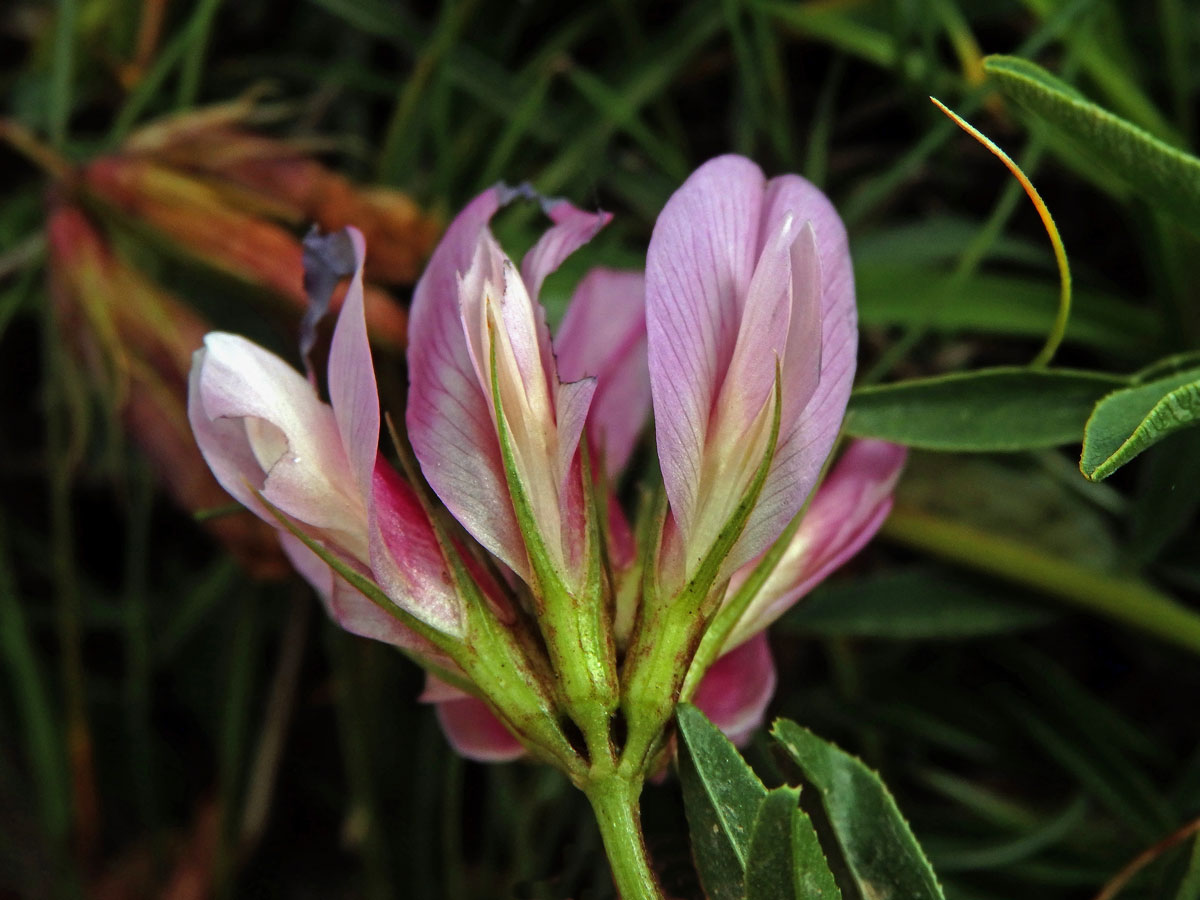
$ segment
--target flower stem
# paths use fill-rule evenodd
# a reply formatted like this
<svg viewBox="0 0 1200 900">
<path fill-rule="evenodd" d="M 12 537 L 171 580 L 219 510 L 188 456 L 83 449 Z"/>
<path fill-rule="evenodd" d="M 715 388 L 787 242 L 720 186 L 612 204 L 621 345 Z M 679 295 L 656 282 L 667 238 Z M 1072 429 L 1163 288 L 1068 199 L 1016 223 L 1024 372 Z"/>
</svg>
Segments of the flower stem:
<svg viewBox="0 0 1200 900">
<path fill-rule="evenodd" d="M 584 785 L 583 789 L 593 808 L 617 889 L 621 900 L 663 900 L 664 895 L 650 866 L 642 834 L 638 801 L 642 784 L 640 776 L 630 779 L 616 772 L 595 778 Z"/>
</svg>

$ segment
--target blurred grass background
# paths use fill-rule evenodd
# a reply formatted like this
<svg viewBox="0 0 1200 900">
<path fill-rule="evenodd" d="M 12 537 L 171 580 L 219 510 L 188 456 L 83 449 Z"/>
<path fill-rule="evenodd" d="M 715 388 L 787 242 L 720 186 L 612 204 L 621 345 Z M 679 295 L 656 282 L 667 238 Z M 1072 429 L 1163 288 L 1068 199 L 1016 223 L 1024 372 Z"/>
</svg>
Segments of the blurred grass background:
<svg viewBox="0 0 1200 900">
<path fill-rule="evenodd" d="M 584 804 L 557 774 L 519 765 L 483 767 L 456 760 L 418 696 L 420 673 L 392 650 L 338 632 L 298 581 L 255 581 L 170 497 L 116 412 L 120 400 L 70 349 L 47 289 L 47 208 L 73 194 L 88 161 L 121 154 L 142 125 L 256 93 L 261 132 L 304 145 L 354 182 L 399 188 L 435 221 L 499 178 L 616 212 L 614 224 L 547 286 L 553 317 L 585 264 L 640 265 L 650 227 L 667 196 L 699 162 L 726 150 L 752 155 L 769 173 L 800 172 L 827 190 L 850 227 L 862 319 L 860 384 L 1030 359 L 1053 321 L 1058 285 L 1042 227 L 1007 172 L 927 102 L 932 93 L 980 126 L 1021 162 L 1056 216 L 1076 275 L 1076 306 L 1059 364 L 1124 373 L 1198 345 L 1200 313 L 1198 241 L 1073 148 L 1024 120 L 985 84 L 981 55 L 1010 52 L 1035 59 L 1150 133 L 1195 152 L 1200 6 L 1191 0 L 889 0 L 512 3 L 485 2 L 61 0 L 56 4 L 12 0 L 0 10 L 0 161 L 0 897 L 610 898 L 607 868 Z M 1033 588 L 1030 571 L 941 561 L 887 533 L 775 630 L 781 684 L 773 709 L 839 741 L 882 770 L 953 898 L 1093 898 L 1125 863 L 1200 817 L 1200 666 L 1195 656 L 1123 624 L 1084 615 Z M 1192 604 L 1200 587 L 1200 438 L 1181 431 L 1102 486 L 1086 484 L 1073 466 L 1077 449 L 996 457 L 915 454 L 899 502 L 997 539 L 1017 539 L 1069 572 L 1145 581 Z M 172 237 L 108 224 L 114 247 L 217 326 L 251 332 L 294 359 L 295 320 L 262 299 L 270 291 L 170 249 Z M 646 792 L 648 842 L 669 889 L 697 897 L 677 788 L 671 780 Z M 1120 896 L 1200 898 L 1200 844 L 1193 838 L 1157 853 Z M 497 223 L 510 249 L 530 243 L 538 225 L 531 209 L 517 209 Z M 402 359 L 382 350 L 389 409 L 402 405 Z"/>
</svg>

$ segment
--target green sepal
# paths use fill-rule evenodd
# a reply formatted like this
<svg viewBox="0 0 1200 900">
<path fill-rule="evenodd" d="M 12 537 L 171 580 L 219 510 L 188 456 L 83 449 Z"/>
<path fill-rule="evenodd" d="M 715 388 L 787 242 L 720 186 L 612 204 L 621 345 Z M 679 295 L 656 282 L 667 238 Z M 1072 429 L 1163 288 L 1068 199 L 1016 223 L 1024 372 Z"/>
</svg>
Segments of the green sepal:
<svg viewBox="0 0 1200 900">
<path fill-rule="evenodd" d="M 518 471 L 511 435 L 502 401 L 496 363 L 496 342 L 489 308 L 489 359 L 492 399 L 496 415 L 497 435 L 510 496 L 531 568 L 533 593 L 538 615 L 538 623 L 561 686 L 561 692 L 569 713 L 583 732 L 593 758 L 610 749 L 609 722 L 619 697 L 614 648 L 609 620 L 595 511 L 588 499 L 591 485 L 582 485 L 585 498 L 585 533 L 587 566 L 582 584 L 572 590 L 548 553 Z M 581 477 L 589 477 L 584 466 Z"/>
<path fill-rule="evenodd" d="M 699 608 L 704 599 L 709 598 L 712 586 L 717 579 L 728 556 L 742 533 L 757 502 L 774 460 L 781 424 L 782 377 L 779 361 L 777 357 L 773 398 L 774 404 L 771 429 L 768 443 L 752 482 L 734 510 L 713 541 L 695 573 L 673 603 L 683 602 Z"/>
<path fill-rule="evenodd" d="M 433 517 L 429 518 L 443 551 L 443 558 L 452 572 L 458 596 L 485 614 L 465 617 L 463 640 L 438 631 L 394 603 L 377 585 L 300 528 L 251 485 L 251 490 L 279 523 L 375 605 L 449 656 L 467 674 L 467 680 L 402 647 L 398 648 L 413 661 L 442 680 L 484 700 L 502 720 L 506 721 L 523 739 L 527 749 L 570 773 L 578 770 L 578 758 L 557 723 L 557 714 L 551 699 L 532 685 L 540 680 L 530 668 L 529 658 L 503 625 L 496 620 L 457 554 L 445 552 L 448 543 Z"/>
<path fill-rule="evenodd" d="M 518 736 L 530 752 L 561 769 L 578 782 L 584 772 L 584 763 L 568 741 L 559 724 L 559 715 L 548 673 L 538 674 L 531 653 L 531 648 L 491 614 L 485 599 L 459 560 L 452 560 L 452 567 L 456 584 L 480 614 L 468 617 L 469 624 L 462 656 L 456 660 L 481 688 L 488 703 Z"/>
<path fill-rule="evenodd" d="M 729 554 L 744 529 L 768 475 L 775 452 L 781 424 L 781 371 L 777 358 L 771 433 L 767 446 L 749 488 L 709 548 L 695 574 L 667 604 L 653 592 L 660 589 L 657 564 L 645 575 L 646 591 L 637 628 L 625 664 L 622 703 L 628 723 L 628 742 L 622 766 L 644 769 L 652 763 L 661 746 L 666 727 L 703 634 L 723 594 L 725 581 L 712 590 Z"/>
<path fill-rule="evenodd" d="M 409 450 L 388 415 L 387 424 L 402 467 L 431 526 L 445 562 L 453 577 L 456 591 L 462 603 L 464 635 L 462 652 L 455 660 L 475 681 L 469 691 L 485 700 L 501 720 L 520 736 L 528 749 L 577 778 L 581 771 L 581 761 L 570 745 L 558 724 L 558 714 L 550 681 L 544 657 L 520 627 L 511 629 L 496 617 L 493 606 L 468 572 L 458 548 L 446 533 Z M 503 585 L 503 579 L 497 577 L 496 584 Z"/>
<path fill-rule="evenodd" d="M 774 571 L 795 535 L 811 500 L 812 492 L 809 499 L 776 540 L 731 598 L 724 602 L 713 621 L 705 632 L 690 667 L 681 692 L 682 699 L 690 699 L 704 674 L 720 655 L 726 640 L 741 618 L 745 611 Z"/>
</svg>

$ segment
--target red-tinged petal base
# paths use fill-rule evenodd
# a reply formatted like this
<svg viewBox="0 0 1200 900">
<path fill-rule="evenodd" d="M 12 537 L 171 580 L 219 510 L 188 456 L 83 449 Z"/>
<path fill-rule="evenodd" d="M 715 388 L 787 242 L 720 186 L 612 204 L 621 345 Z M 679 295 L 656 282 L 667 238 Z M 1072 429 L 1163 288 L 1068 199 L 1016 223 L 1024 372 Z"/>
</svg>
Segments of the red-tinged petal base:
<svg viewBox="0 0 1200 900">
<path fill-rule="evenodd" d="M 438 720 L 449 742 L 459 754 L 468 759 L 480 762 L 504 762 L 517 759 L 525 753 L 524 748 L 500 721 L 483 701 L 463 694 L 460 698 L 441 701 L 436 704 Z"/>
<path fill-rule="evenodd" d="M 691 701 L 737 745 L 745 743 L 762 722 L 776 685 L 776 672 L 765 634 L 760 634 L 717 659 L 703 677 Z"/>
</svg>

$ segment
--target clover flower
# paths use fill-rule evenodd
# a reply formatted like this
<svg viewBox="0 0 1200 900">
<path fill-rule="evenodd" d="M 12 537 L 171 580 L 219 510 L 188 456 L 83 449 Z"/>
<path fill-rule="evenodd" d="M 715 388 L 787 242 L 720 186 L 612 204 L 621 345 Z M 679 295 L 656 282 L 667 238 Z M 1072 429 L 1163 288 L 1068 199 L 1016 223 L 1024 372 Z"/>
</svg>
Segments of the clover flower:
<svg viewBox="0 0 1200 900">
<path fill-rule="evenodd" d="M 316 254 L 351 279 L 330 346 L 327 404 L 307 378 L 261 347 L 230 334 L 209 334 L 192 367 L 189 413 L 198 443 L 221 484 L 261 518 L 276 525 L 285 549 L 344 628 L 402 647 L 430 672 L 426 693 L 454 747 L 475 760 L 502 760 L 529 753 L 562 769 L 593 803 L 622 889 L 653 897 L 652 876 L 629 875 L 615 860 L 640 853 L 621 833 L 637 829 L 636 797 L 670 752 L 670 720 L 676 703 L 691 698 L 736 740 L 758 726 L 774 688 L 775 671 L 763 629 L 868 540 L 886 516 L 905 451 L 879 442 L 853 442 L 818 486 L 835 443 L 853 379 L 857 336 L 852 273 L 844 228 L 825 195 L 796 175 L 766 180 L 753 162 L 729 155 L 702 165 L 671 198 L 656 223 L 643 274 L 599 269 L 584 277 L 553 340 L 538 298 L 546 277 L 609 222 L 608 213 L 587 213 L 564 201 L 540 201 L 552 224 L 517 267 L 497 243 L 488 225 L 498 209 L 533 192 L 496 187 L 478 196 L 451 222 L 416 289 L 410 315 L 406 431 L 412 455 L 403 478 L 380 448 L 381 414 L 363 311 L 364 242 L 353 228 L 325 238 Z M 616 492 L 652 404 L 661 480 L 629 520 Z"/>
</svg>

